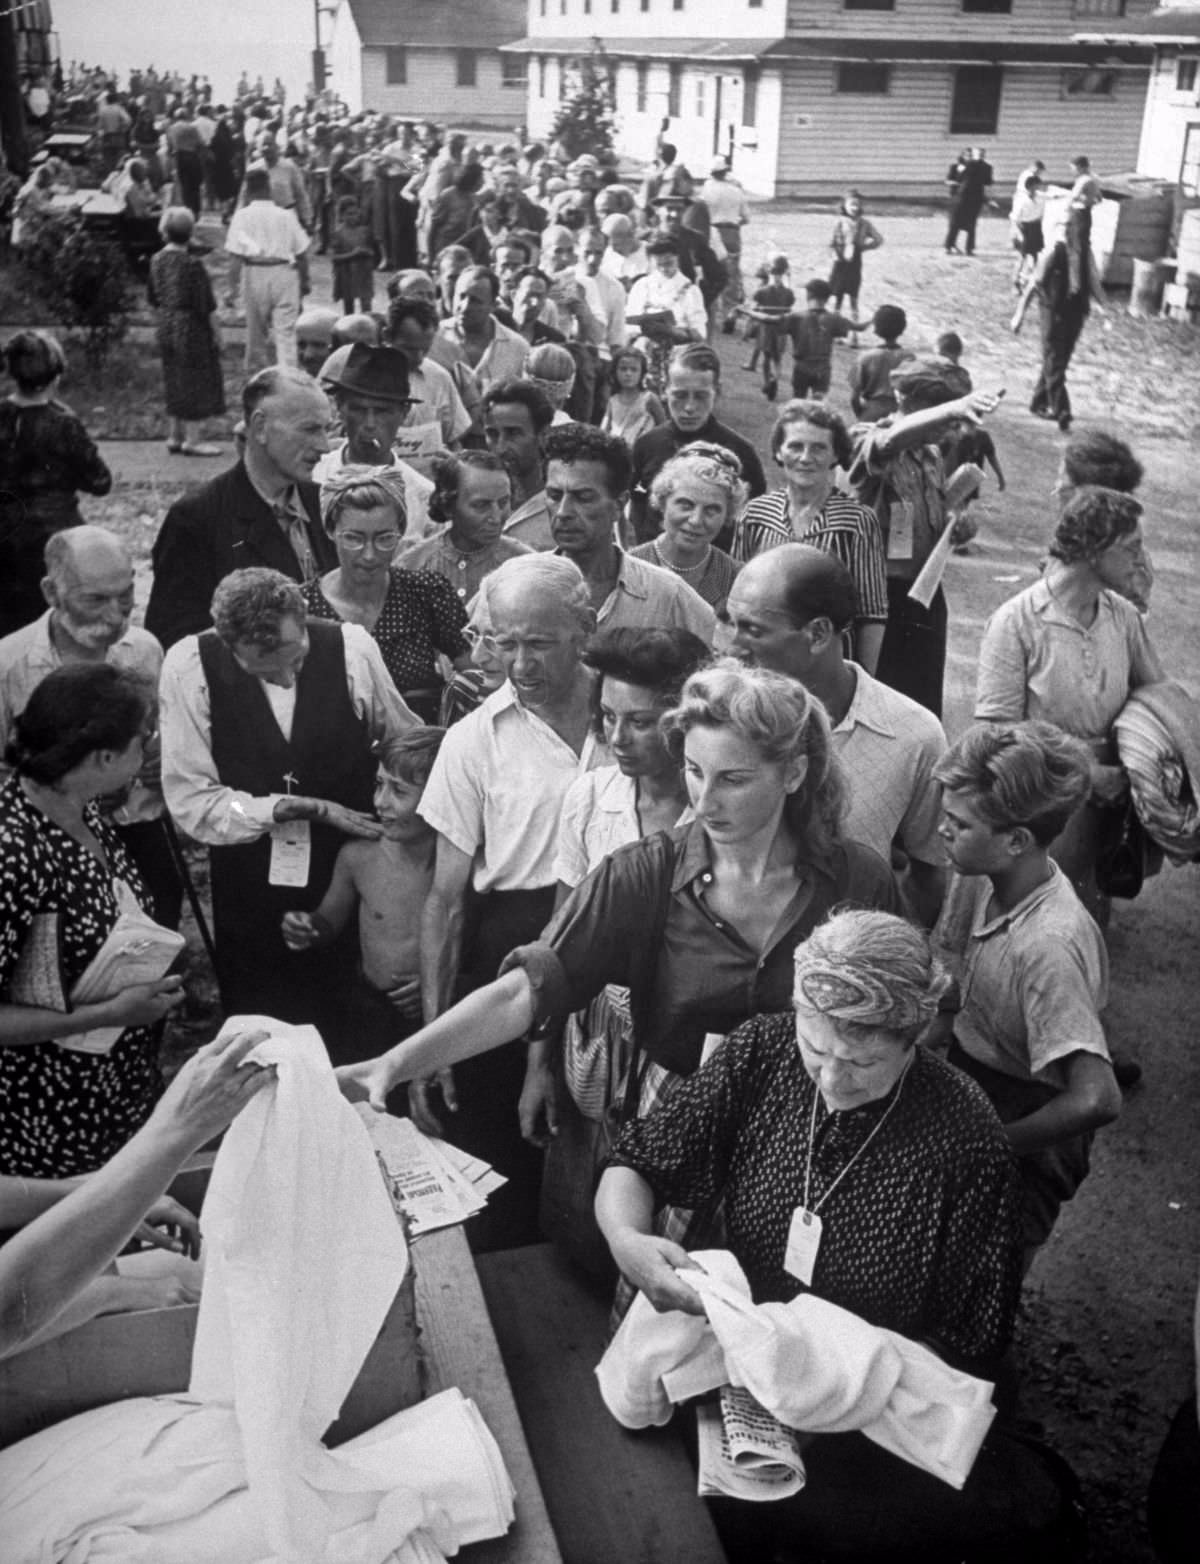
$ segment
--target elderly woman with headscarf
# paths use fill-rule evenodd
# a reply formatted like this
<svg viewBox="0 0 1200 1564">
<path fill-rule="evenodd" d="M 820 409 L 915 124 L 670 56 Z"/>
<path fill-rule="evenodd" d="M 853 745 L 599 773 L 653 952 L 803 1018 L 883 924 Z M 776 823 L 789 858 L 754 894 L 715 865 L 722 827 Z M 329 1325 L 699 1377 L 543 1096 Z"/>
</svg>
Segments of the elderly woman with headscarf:
<svg viewBox="0 0 1200 1564">
<path fill-rule="evenodd" d="M 656 475 L 650 489 L 650 510 L 660 518 L 661 533 L 649 542 L 630 551 L 634 557 L 644 559 L 679 576 L 721 615 L 739 568 L 725 551 L 714 545 L 718 535 L 729 530 L 745 504 L 749 491 L 736 455 L 723 447 L 699 441 L 684 446 Z"/>
<path fill-rule="evenodd" d="M 959 1368 L 991 1378 L 1011 1339 L 1019 1290 L 1018 1197 L 1014 1160 L 998 1119 L 976 1084 L 914 1042 L 935 1014 L 946 982 L 923 933 L 896 917 L 869 911 L 840 911 L 796 947 L 790 1013 L 760 1014 L 737 1028 L 707 1062 L 649 1115 L 625 1127 L 598 1188 L 596 1213 L 621 1271 L 658 1310 L 704 1314 L 701 1297 L 683 1278 L 697 1265 L 686 1249 L 653 1231 L 653 1210 L 663 1202 L 723 1212 L 725 1245 L 746 1276 L 755 1305 L 786 1304 L 807 1293 L 927 1347 Z M 933 1561 L 1020 1556 L 1061 1502 L 1038 1459 L 994 1429 L 961 1493 L 855 1432 L 802 1435 L 807 1481 L 799 1494 L 767 1504 L 718 1499 L 711 1509 L 730 1559 L 742 1564 L 773 1557 L 778 1550 L 846 1560 Z M 841 1426 L 856 1428 L 851 1404 Z"/>
<path fill-rule="evenodd" d="M 467 612 L 448 579 L 429 570 L 414 570 L 393 562 L 403 540 L 407 522 L 404 476 L 394 467 L 347 466 L 321 485 L 322 524 L 337 552 L 338 566 L 303 587 L 309 617 L 362 625 L 378 643 L 389 674 L 414 711 L 429 721 L 437 714 L 443 681 L 438 659 L 440 653 L 457 668 L 466 666 L 470 650 L 463 634 Z"/>
<path fill-rule="evenodd" d="M 1129 782 L 1118 761 L 1113 730 L 1117 718 L 1132 692 L 1166 677 L 1140 614 L 1123 593 L 1144 575 L 1142 507 L 1131 495 L 1086 485 L 1074 492 L 1061 511 L 1042 578 L 1002 605 L 988 622 L 979 654 L 975 719 L 1009 723 L 1031 718 L 1050 722 L 1087 743 L 1092 751 L 1092 796 L 1053 845 L 1052 854 L 1093 916 L 1106 923 L 1110 905 L 1096 885 L 1096 857 L 1106 812 L 1123 801 Z"/>
<path fill-rule="evenodd" d="M 855 447 L 847 477 L 862 504 L 873 510 L 882 530 L 887 560 L 888 616 L 875 676 L 941 716 L 948 615 L 945 596 L 940 586 L 927 610 L 908 596 L 939 536 L 951 521 L 946 502 L 946 477 L 937 441 L 960 418 L 975 423 L 999 406 L 1000 394 L 971 391 L 968 375 L 951 361 L 937 355 L 923 355 L 899 364 L 890 374 L 899 410 L 892 416 L 854 430 Z"/>
</svg>

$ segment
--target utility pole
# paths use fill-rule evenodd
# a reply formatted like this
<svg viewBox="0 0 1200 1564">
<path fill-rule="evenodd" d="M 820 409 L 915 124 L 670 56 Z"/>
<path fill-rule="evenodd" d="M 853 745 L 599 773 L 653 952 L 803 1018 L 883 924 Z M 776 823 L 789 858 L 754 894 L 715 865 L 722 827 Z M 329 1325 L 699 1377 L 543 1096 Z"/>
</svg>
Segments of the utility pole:
<svg viewBox="0 0 1200 1564">
<path fill-rule="evenodd" d="M 28 172 L 28 155 L 25 131 L 25 108 L 20 84 L 14 22 L 9 0 L 0 0 L 0 109 L 0 149 L 13 172 L 24 179 Z"/>
</svg>

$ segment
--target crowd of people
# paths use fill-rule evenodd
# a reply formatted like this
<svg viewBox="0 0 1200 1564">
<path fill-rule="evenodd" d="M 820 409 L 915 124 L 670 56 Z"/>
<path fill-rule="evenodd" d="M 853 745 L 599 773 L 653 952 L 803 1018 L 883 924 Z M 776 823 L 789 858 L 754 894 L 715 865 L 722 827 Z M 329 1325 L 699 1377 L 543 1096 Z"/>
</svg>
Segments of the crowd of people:
<svg viewBox="0 0 1200 1564">
<path fill-rule="evenodd" d="M 949 617 L 941 584 L 913 595 L 947 535 L 969 547 L 969 503 L 997 452 L 980 427 L 1000 398 L 973 386 L 952 333 L 930 354 L 904 348 L 904 310 L 882 305 L 853 379 L 853 426 L 826 401 L 834 342 L 868 326 L 857 315 L 862 255 L 883 241 L 852 192 L 835 219 L 831 278 L 812 278 L 798 310 L 782 264 L 744 305 L 737 266 L 746 211 L 719 162 L 698 187 L 666 146 L 639 190 L 588 154 L 560 166 L 547 149 L 420 143 L 416 128 L 270 105 L 214 111 L 248 158 L 230 194 L 187 149 L 208 97 L 195 90 L 169 115 L 167 168 L 179 187 L 152 272 L 174 452 L 207 455 L 198 424 L 218 410 L 208 273 L 187 242 L 205 198 L 224 209 L 248 336 L 235 464 L 170 506 L 155 537 L 145 630 L 133 626 L 133 561 L 117 536 L 81 522 L 74 497 L 111 481 L 80 424 L 51 400 L 63 353 L 31 331 L 7 343 L 12 439 L 0 459 L 0 508 L 13 557 L 0 644 L 0 1081 L 0 1227 L 29 1227 L 7 1264 L 37 1264 L 39 1220 L 84 1222 L 123 1168 L 126 1193 L 63 1289 L 87 1286 L 141 1218 L 163 1226 L 161 1163 L 133 1153 L 174 1115 L 185 1151 L 265 1084 L 237 1079 L 243 1045 L 202 1055 L 162 1100 L 157 1047 L 184 988 L 172 973 L 83 1005 L 70 996 L 125 916 L 177 925 L 188 872 L 180 838 L 209 850 L 212 952 L 223 1011 L 318 1025 L 346 1094 L 403 1113 L 495 1165 L 509 1180 L 468 1228 L 477 1250 L 533 1243 L 566 1167 L 568 1145 L 608 1151 L 597 1199 L 568 1210 L 563 1242 L 613 1271 L 618 1315 L 639 1290 L 660 1309 L 696 1312 L 689 1251 L 721 1244 L 743 1265 L 757 1302 L 785 1302 L 808 1290 L 1008 1388 L 1002 1414 L 964 1491 L 935 1491 L 860 1436 L 818 1436 L 807 1449 L 812 1489 L 784 1506 L 715 1506 L 730 1558 L 761 1561 L 783 1545 L 856 1558 L 1065 1557 L 1051 1456 L 1013 1433 L 1010 1345 L 1022 1279 L 1088 1171 L 1088 1149 L 1139 1072 L 1108 1040 L 1105 845 L 1124 824 L 1129 791 L 1113 735 L 1129 698 L 1165 679 L 1145 616 L 1150 582 L 1133 452 L 1098 430 L 1068 440 L 1042 577 L 997 610 L 983 635 L 972 726 L 950 739 L 941 723 Z M 722 363 L 711 339 L 740 310 L 754 321 L 768 400 L 790 341 L 794 394 L 772 415 L 773 488 L 749 437 L 719 417 Z M 336 306 L 303 305 L 309 248 L 334 255 Z M 880 1498 L 860 1533 L 829 1502 L 866 1482 Z M 1086 233 L 1087 194 L 1071 193 L 1064 254 Z M 33 457 L 49 441 L 63 470 L 46 500 Z M 1061 375 L 1038 392 L 1061 409 Z"/>
</svg>

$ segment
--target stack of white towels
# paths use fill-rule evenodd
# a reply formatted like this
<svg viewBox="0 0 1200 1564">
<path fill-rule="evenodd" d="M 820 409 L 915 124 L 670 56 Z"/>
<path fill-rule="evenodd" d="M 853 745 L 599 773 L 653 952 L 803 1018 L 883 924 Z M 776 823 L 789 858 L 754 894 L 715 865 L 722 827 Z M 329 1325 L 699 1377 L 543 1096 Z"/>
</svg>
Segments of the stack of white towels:
<svg viewBox="0 0 1200 1564">
<path fill-rule="evenodd" d="M 6 1564 L 321 1564 L 434 1564 L 465 1544 L 504 1534 L 513 1521 L 513 1490 L 499 1450 L 473 1404 L 452 1389 L 404 1412 L 331 1452 L 321 1445 L 387 1315 L 407 1265 L 407 1249 L 365 1127 L 341 1095 L 316 1031 L 254 1016 L 227 1022 L 227 1029 L 261 1028 L 271 1035 L 251 1057 L 277 1065 L 277 1084 L 254 1097 L 224 1137 L 201 1217 L 208 1259 L 188 1394 L 125 1401 L 72 1418 L 0 1453 L 0 1533 Z"/>
</svg>

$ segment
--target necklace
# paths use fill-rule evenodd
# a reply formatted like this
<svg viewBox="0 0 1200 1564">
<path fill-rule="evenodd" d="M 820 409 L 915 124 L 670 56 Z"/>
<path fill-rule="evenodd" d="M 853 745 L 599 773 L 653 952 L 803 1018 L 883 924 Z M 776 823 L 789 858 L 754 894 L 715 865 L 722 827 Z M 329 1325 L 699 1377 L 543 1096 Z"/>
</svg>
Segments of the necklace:
<svg viewBox="0 0 1200 1564">
<path fill-rule="evenodd" d="M 682 577 L 691 577 L 698 576 L 708 567 L 711 556 L 711 545 L 707 546 L 703 559 L 696 565 L 687 567 L 674 564 L 663 555 L 656 538 L 651 545 L 656 559 L 661 566 Z"/>
<path fill-rule="evenodd" d="M 809 1204 L 811 1169 L 819 1089 L 814 1082 L 814 1096 L 810 1120 L 804 1190 L 804 1210 L 815 1216 L 850 1170 L 865 1153 L 877 1135 L 882 1129 L 898 1103 L 908 1071 L 916 1054 L 911 1052 L 896 1087 L 894 1097 L 862 1145 L 851 1157 L 814 1206 Z"/>
</svg>

